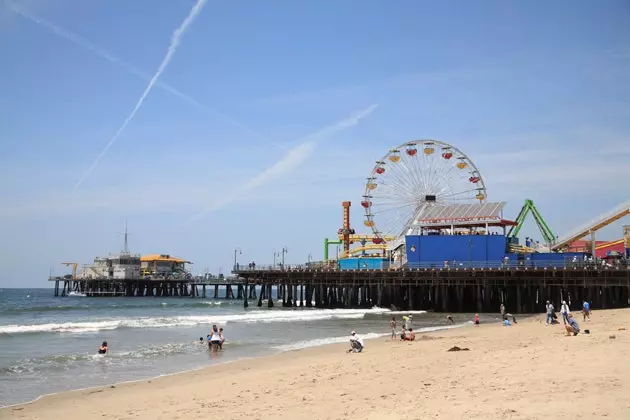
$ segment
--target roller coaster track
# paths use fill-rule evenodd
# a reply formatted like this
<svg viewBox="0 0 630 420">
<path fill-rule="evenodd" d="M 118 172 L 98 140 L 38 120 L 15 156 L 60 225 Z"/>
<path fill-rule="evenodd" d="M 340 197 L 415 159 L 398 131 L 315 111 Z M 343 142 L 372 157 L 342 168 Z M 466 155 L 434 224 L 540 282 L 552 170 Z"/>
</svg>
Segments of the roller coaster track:
<svg viewBox="0 0 630 420">
<path fill-rule="evenodd" d="M 560 250 L 569 246 L 573 242 L 612 223 L 630 214 L 630 200 L 619 205 L 607 212 L 602 214 L 588 223 L 570 232 L 557 240 L 551 247 L 552 250 Z"/>
<path fill-rule="evenodd" d="M 620 244 L 624 242 L 624 239 L 621 239 L 612 241 L 602 243 L 596 246 L 596 250 L 597 250 Z"/>
</svg>

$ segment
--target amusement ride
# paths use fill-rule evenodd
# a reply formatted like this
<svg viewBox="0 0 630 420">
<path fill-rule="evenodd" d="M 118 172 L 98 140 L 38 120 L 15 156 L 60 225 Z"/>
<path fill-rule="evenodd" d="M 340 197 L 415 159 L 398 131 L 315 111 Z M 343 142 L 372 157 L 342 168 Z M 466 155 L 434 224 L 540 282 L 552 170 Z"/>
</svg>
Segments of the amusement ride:
<svg viewBox="0 0 630 420">
<path fill-rule="evenodd" d="M 594 232 L 630 213 L 630 203 L 625 203 L 565 237 L 557 238 L 531 200 L 527 200 L 515 221 L 503 219 L 503 209 L 505 202 L 488 203 L 486 184 L 478 167 L 462 150 L 446 142 L 430 139 L 425 139 L 406 142 L 389 150 L 386 154 L 376 161 L 367 178 L 362 199 L 360 203 L 364 211 L 364 224 L 372 233 L 358 234 L 352 227 L 350 221 L 350 201 L 342 201 L 343 223 L 337 234 L 337 240 L 325 239 L 324 262 L 329 261 L 329 245 L 342 245 L 343 251 L 335 260 L 362 258 L 372 258 L 406 263 L 405 238 L 411 235 L 497 235 L 505 238 L 505 253 L 513 256 L 542 252 L 546 253 L 569 249 L 570 242 L 590 234 L 594 243 Z M 542 246 L 527 237 L 524 244 L 520 245 L 517 236 L 526 218 L 531 213 L 544 241 Z M 503 228 L 502 234 L 497 228 Z"/>
<path fill-rule="evenodd" d="M 394 250 L 403 244 L 405 235 L 412 229 L 414 220 L 429 206 L 436 204 L 443 205 L 462 203 L 483 203 L 487 196 L 486 187 L 480 171 L 471 159 L 457 147 L 442 141 L 427 139 L 407 142 L 389 150 L 384 156 L 377 160 L 367 179 L 361 205 L 364 209 L 365 215 L 364 225 L 372 230 L 372 234 L 356 234 L 350 225 L 350 201 L 343 202 L 343 227 L 338 230 L 338 241 L 325 240 L 325 260 L 328 260 L 328 246 L 335 244 L 343 244 L 343 259 L 359 253 L 363 256 L 386 256 L 386 252 Z M 361 247 L 349 248 L 353 243 L 360 243 Z"/>
</svg>

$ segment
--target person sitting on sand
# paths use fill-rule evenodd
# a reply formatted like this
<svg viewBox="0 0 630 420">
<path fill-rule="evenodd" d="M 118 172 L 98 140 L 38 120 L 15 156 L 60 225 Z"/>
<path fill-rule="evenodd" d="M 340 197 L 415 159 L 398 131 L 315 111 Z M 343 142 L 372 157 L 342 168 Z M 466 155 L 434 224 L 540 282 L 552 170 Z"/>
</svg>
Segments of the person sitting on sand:
<svg viewBox="0 0 630 420">
<path fill-rule="evenodd" d="M 103 341 L 100 347 L 99 346 L 98 354 L 107 354 L 108 350 L 108 345 L 107 341 Z"/>
<path fill-rule="evenodd" d="M 405 339 L 406 334 L 407 336 L 407 331 L 405 327 L 404 326 L 401 330 L 400 337 L 401 341 L 404 341 Z"/>
<path fill-rule="evenodd" d="M 450 324 L 454 324 L 454 321 L 452 315 L 448 314 L 450 315 L 447 315 L 446 320 L 446 325 Z"/>
<path fill-rule="evenodd" d="M 517 322 L 515 316 L 509 313 L 508 312 L 505 316 L 505 319 L 512 318 L 512 324 L 516 324 Z"/>
<path fill-rule="evenodd" d="M 412 328 L 411 328 L 406 332 L 405 336 L 404 341 L 414 341 L 415 339 L 415 333 L 414 333 Z"/>
<path fill-rule="evenodd" d="M 348 353 L 353 352 L 361 352 L 364 348 L 364 343 L 362 339 L 357 335 L 355 331 L 351 331 L 350 343 L 351 347 L 348 351 Z"/>
<path fill-rule="evenodd" d="M 568 316 L 568 323 L 565 327 L 567 334 L 568 335 L 574 334 L 572 335 L 575 336 L 580 332 L 579 324 L 578 326 L 577 322 L 571 313 L 569 313 Z"/>
</svg>

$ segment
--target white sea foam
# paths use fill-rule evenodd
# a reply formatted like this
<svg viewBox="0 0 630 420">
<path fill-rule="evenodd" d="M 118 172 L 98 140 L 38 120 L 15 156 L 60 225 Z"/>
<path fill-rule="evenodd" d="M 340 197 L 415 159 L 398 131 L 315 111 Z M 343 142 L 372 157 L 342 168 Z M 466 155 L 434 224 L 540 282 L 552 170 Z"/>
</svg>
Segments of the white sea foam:
<svg viewBox="0 0 630 420">
<path fill-rule="evenodd" d="M 349 342 L 349 335 L 345 336 L 339 337 L 334 337 L 315 339 L 300 341 L 294 343 L 283 345 L 273 347 L 274 349 L 282 351 L 290 351 L 297 350 L 331 344 Z M 366 334 L 360 334 L 361 338 L 366 339 L 372 339 L 386 336 L 391 333 L 375 333 L 371 332 Z"/>
<path fill-rule="evenodd" d="M 349 335 L 345 336 L 306 340 L 284 345 L 276 346 L 272 348 L 282 351 L 290 351 L 325 345 L 339 343 L 344 343 L 349 341 Z M 415 330 L 416 334 L 458 328 L 470 325 L 471 321 L 466 323 L 447 326 L 440 326 L 426 327 Z M 388 336 L 392 333 L 377 333 L 371 332 L 364 334 L 358 334 L 364 339 L 373 339 Z"/>
<path fill-rule="evenodd" d="M 199 325 L 204 324 L 251 323 L 290 322 L 308 322 L 332 319 L 361 319 L 367 314 L 385 314 L 391 311 L 380 308 L 370 309 L 327 309 L 297 310 L 256 310 L 239 314 L 211 315 L 198 315 L 159 317 L 117 318 L 98 321 L 35 324 L 29 325 L 0 325 L 0 334 L 35 333 L 49 332 L 64 333 L 85 333 L 122 328 L 156 328 Z"/>
</svg>

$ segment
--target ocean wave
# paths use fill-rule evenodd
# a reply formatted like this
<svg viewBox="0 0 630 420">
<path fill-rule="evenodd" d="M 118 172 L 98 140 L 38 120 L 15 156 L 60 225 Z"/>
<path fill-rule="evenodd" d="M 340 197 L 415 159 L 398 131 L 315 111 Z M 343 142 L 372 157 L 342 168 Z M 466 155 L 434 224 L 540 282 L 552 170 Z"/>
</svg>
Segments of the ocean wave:
<svg viewBox="0 0 630 420">
<path fill-rule="evenodd" d="M 293 343 L 273 347 L 274 349 L 282 351 L 291 351 L 331 344 L 349 342 L 349 335 L 344 336 L 315 339 L 300 341 Z M 416 334 L 458 328 L 470 325 L 471 321 L 466 323 L 447 326 L 439 326 L 425 327 L 415 330 Z M 365 334 L 358 334 L 364 339 L 373 339 L 388 336 L 392 333 L 378 333 L 370 332 Z"/>
<path fill-rule="evenodd" d="M 331 344 L 342 343 L 349 342 L 349 335 L 345 336 L 339 337 L 322 338 L 300 341 L 294 343 L 276 346 L 272 348 L 276 350 L 285 351 L 290 351 L 299 350 L 307 348 L 321 346 Z M 383 337 L 388 335 L 391 333 L 375 333 L 371 332 L 364 334 L 360 334 L 361 338 L 366 339 L 371 339 Z"/>
<path fill-rule="evenodd" d="M 121 328 L 156 328 L 235 323 L 261 323 L 284 322 L 308 322 L 332 319 L 360 319 L 370 314 L 385 314 L 391 311 L 380 308 L 366 309 L 306 309 L 256 310 L 240 314 L 206 315 L 196 315 L 161 317 L 118 318 L 98 321 L 53 323 L 22 325 L 0 325 L 0 334 L 39 333 L 88 333 Z"/>
<path fill-rule="evenodd" d="M 187 343 L 172 343 L 161 345 L 154 345 L 133 350 L 119 352 L 111 348 L 109 354 L 105 355 L 101 355 L 93 353 L 82 353 L 62 355 L 52 355 L 41 357 L 27 358 L 19 360 L 12 366 L 0 368 L 0 374 L 15 375 L 41 372 L 44 371 L 56 371 L 69 369 L 80 364 L 99 363 L 111 364 L 114 363 L 127 363 L 131 360 L 161 358 L 181 354 L 187 354 L 207 351 L 207 347 L 204 342 L 202 346 L 197 342 L 191 342 Z M 230 343 L 232 348 L 236 344 Z"/>
<path fill-rule="evenodd" d="M 188 300 L 176 300 L 174 301 L 163 301 L 143 302 L 140 304 L 111 304 L 107 305 L 89 304 L 62 305 L 30 306 L 16 307 L 5 309 L 0 309 L 0 314 L 15 315 L 21 313 L 52 312 L 81 311 L 111 311 L 114 307 L 118 310 L 123 309 L 137 309 L 156 308 L 168 306 L 171 307 L 196 308 L 206 308 L 210 306 L 220 306 L 226 303 L 232 303 L 228 301 L 208 300 L 192 302 Z"/>
</svg>

